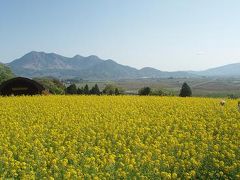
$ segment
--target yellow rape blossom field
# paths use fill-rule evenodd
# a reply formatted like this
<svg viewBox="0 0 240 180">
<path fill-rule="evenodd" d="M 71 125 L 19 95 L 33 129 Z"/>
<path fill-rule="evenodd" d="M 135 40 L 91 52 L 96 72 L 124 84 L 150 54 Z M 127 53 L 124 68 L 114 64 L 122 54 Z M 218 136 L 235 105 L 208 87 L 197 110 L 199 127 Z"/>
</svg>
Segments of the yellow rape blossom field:
<svg viewBox="0 0 240 180">
<path fill-rule="evenodd" d="M 21 179 L 142 179 L 240 179 L 240 113 L 238 112 L 236 100 L 227 100 L 225 107 L 219 105 L 220 99 L 196 98 L 160 97 L 116 96 L 44 96 L 26 97 L 0 97 L 0 179 L 14 178 Z"/>
</svg>

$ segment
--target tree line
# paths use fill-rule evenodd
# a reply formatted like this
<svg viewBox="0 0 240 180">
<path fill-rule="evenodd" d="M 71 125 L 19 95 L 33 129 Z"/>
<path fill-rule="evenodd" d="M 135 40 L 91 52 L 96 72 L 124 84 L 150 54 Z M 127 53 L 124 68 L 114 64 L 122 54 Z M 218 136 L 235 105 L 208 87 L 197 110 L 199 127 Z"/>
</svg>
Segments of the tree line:
<svg viewBox="0 0 240 180">
<path fill-rule="evenodd" d="M 162 90 L 153 90 L 149 87 L 145 87 L 140 89 L 139 88 L 138 95 L 145 96 L 150 95 L 167 96 L 173 96 L 173 93 L 169 92 L 165 92 Z M 191 97 L 192 95 L 192 91 L 189 85 L 185 82 L 184 82 L 180 91 L 179 96 L 182 97 Z"/>
<path fill-rule="evenodd" d="M 103 94 L 110 95 L 118 95 L 122 93 L 120 92 L 119 88 L 115 87 L 112 85 L 106 85 L 104 89 L 101 91 L 96 83 L 92 88 L 89 88 L 88 84 L 84 85 L 86 86 L 81 87 L 77 87 L 76 84 L 72 84 L 66 88 L 65 93 L 67 94 L 71 94 L 88 95 L 99 95 Z"/>
<path fill-rule="evenodd" d="M 115 87 L 112 85 L 106 85 L 104 89 L 101 91 L 96 83 L 92 88 L 89 88 L 88 84 L 82 87 L 77 87 L 76 84 L 73 83 L 65 89 L 65 94 L 70 94 L 89 95 L 112 95 L 118 95 L 123 93 L 124 92 L 120 92 L 119 88 Z M 160 90 L 153 90 L 149 87 L 144 87 L 140 89 L 139 88 L 138 95 L 145 96 L 151 95 L 158 96 L 171 96 L 175 95 L 171 92 Z M 189 85 L 185 82 L 183 84 L 179 94 L 180 97 L 188 97 L 192 96 L 192 91 Z"/>
</svg>

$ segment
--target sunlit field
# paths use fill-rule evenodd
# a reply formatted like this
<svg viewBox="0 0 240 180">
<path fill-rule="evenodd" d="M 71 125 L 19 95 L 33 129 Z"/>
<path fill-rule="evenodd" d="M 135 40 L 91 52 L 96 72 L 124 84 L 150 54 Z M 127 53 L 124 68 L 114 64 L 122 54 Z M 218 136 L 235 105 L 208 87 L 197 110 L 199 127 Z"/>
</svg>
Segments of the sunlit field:
<svg viewBox="0 0 240 180">
<path fill-rule="evenodd" d="M 38 96 L 34 97 L 0 97 L 0 178 L 43 179 L 79 179 L 83 178 L 90 179 L 117 179 L 121 178 L 138 179 L 174 179 L 183 178 L 187 179 L 194 178 L 202 179 L 211 178 L 215 179 L 224 178 L 236 179 L 240 178 L 240 113 L 238 112 L 236 100 L 227 100 L 225 107 L 219 105 L 220 99 L 193 98 L 161 97 L 117 96 Z"/>
</svg>

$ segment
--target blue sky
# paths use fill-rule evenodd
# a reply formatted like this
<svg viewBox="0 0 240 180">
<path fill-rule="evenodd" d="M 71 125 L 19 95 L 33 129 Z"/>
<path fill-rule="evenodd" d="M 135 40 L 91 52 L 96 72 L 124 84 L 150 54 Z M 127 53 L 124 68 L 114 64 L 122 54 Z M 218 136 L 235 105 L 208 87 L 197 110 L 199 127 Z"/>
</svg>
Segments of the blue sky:
<svg viewBox="0 0 240 180">
<path fill-rule="evenodd" d="M 23 55 L 32 50 L 38 51 L 53 52 L 66 56 L 71 57 L 77 54 L 85 56 L 92 55 L 96 55 L 104 59 L 112 59 L 122 64 L 129 65 L 138 68 L 148 66 L 164 70 L 174 71 L 175 70 L 199 70 L 231 63 L 240 62 L 240 0 L 194 0 L 0 0 L 0 62 L 8 62 Z"/>
</svg>

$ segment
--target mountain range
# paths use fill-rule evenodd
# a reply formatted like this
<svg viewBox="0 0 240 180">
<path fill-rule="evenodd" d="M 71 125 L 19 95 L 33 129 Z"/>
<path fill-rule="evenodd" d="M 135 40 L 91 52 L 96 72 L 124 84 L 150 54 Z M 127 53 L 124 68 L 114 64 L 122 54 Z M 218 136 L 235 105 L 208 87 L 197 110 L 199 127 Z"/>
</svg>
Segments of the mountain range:
<svg viewBox="0 0 240 180">
<path fill-rule="evenodd" d="M 98 57 L 93 55 L 86 57 L 81 56 L 77 55 L 73 57 L 66 57 L 53 53 L 49 53 L 32 51 L 28 53 L 22 57 L 11 62 L 7 64 L 17 76 L 34 77 L 51 76 L 63 79 L 76 78 L 90 80 L 110 80 L 123 79 L 146 78 L 167 78 L 171 77 L 178 78 L 201 77 L 202 76 L 235 76 L 240 77 L 240 63 L 232 64 L 215 68 L 210 69 L 203 71 L 182 71 L 170 72 L 162 71 L 153 68 L 147 67 L 140 69 L 140 70 L 132 67 L 119 64 L 111 59 L 103 60 Z"/>
</svg>

